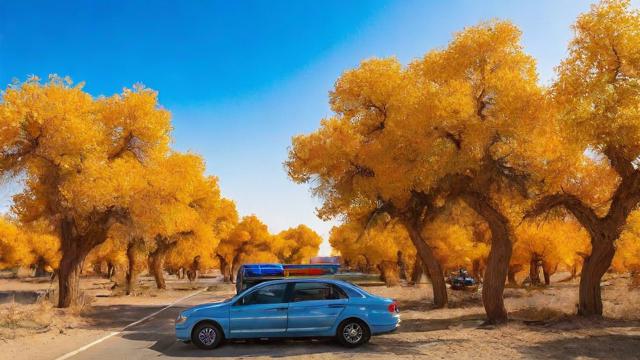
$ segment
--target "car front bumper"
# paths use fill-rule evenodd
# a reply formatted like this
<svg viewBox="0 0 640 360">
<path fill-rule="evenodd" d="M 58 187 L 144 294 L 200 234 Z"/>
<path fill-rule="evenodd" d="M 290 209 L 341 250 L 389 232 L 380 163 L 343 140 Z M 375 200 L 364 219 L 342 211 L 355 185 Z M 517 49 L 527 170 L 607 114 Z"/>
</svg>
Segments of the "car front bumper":
<svg viewBox="0 0 640 360">
<path fill-rule="evenodd" d="M 191 339 L 191 327 L 184 324 L 186 326 L 181 326 L 177 324 L 176 323 L 175 330 L 175 334 L 177 339 L 181 341 L 190 341 Z"/>
</svg>

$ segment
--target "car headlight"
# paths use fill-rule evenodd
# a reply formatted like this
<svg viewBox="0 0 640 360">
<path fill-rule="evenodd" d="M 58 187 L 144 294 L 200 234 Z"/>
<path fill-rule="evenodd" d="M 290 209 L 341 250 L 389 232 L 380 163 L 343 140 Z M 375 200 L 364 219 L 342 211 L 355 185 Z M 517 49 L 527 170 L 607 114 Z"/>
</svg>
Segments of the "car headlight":
<svg viewBox="0 0 640 360">
<path fill-rule="evenodd" d="M 176 321 L 175 319 L 176 324 L 181 324 L 185 322 L 186 322 L 187 318 L 184 314 L 180 313 L 176 319 Z"/>
</svg>

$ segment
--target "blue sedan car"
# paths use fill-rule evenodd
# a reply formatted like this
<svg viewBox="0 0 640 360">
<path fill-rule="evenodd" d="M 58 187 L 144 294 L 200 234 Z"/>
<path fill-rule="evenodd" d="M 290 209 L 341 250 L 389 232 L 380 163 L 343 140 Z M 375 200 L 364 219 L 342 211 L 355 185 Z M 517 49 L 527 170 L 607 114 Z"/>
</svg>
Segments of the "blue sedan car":
<svg viewBox="0 0 640 360">
<path fill-rule="evenodd" d="M 391 299 L 375 296 L 350 283 L 337 280 L 311 279 L 288 279 L 264 282 L 244 291 L 230 299 L 217 303 L 203 304 L 186 310 L 180 313 L 175 324 L 176 336 L 180 341 L 191 342 L 202 349 L 214 349 L 225 339 L 325 337 L 334 337 L 345 346 L 356 347 L 369 341 L 370 336 L 394 331 L 399 326 L 400 318 L 397 303 Z"/>
</svg>

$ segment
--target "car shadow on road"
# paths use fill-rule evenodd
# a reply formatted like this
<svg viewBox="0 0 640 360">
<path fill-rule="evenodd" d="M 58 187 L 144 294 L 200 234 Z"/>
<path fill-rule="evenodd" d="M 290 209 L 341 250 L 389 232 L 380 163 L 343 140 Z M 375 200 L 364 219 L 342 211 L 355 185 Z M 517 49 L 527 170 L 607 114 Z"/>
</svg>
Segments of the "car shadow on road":
<svg viewBox="0 0 640 360">
<path fill-rule="evenodd" d="M 347 354 L 363 358 L 369 355 L 387 354 L 391 356 L 408 355 L 424 355 L 423 348 L 433 345 L 449 342 L 464 343 L 465 339 L 446 340 L 430 339 L 422 339 L 404 340 L 400 338 L 383 336 L 373 338 L 369 343 L 353 349 L 341 346 L 334 339 L 304 339 L 300 340 L 286 339 L 253 340 L 237 341 L 226 341 L 219 347 L 213 350 L 202 350 L 197 348 L 192 344 L 187 344 L 168 338 L 158 340 L 157 335 L 143 332 L 132 332 L 124 335 L 124 339 L 140 341 L 156 341 L 148 349 L 156 351 L 164 356 L 190 358 L 203 357 L 218 358 L 247 358 L 268 356 L 272 358 L 279 358 L 293 356 L 305 356 L 321 354 Z"/>
<path fill-rule="evenodd" d="M 231 341 L 226 342 L 219 348 L 213 351 L 200 350 L 193 345 L 176 341 L 174 331 L 174 317 L 189 306 L 173 306 L 150 319 L 125 329 L 120 336 L 126 340 L 140 342 L 142 346 L 164 356 L 177 357 L 258 357 L 267 354 L 272 357 L 301 356 L 313 354 L 353 354 L 359 357 L 378 354 L 401 355 L 422 355 L 427 347 L 449 341 L 458 343 L 467 341 L 465 339 L 441 340 L 412 335 L 409 333 L 423 333 L 451 329 L 478 327 L 484 319 L 482 315 L 468 315 L 444 319 L 403 319 L 398 333 L 373 337 L 370 343 L 355 349 L 344 348 L 332 339 L 312 339 L 296 340 L 286 339 Z M 163 308 L 163 306 L 121 305 L 95 307 L 91 312 L 84 315 L 89 327 L 94 328 L 119 330 L 132 323 Z"/>
<path fill-rule="evenodd" d="M 418 338 L 403 333 L 421 333 L 449 329 L 458 329 L 462 327 L 477 327 L 482 320 L 472 316 L 463 316 L 458 318 L 448 319 L 408 319 L 403 321 L 399 331 L 395 334 L 378 336 L 373 337 L 370 343 L 355 349 L 348 349 L 341 346 L 333 339 L 277 339 L 261 340 L 227 341 L 218 349 L 211 351 L 200 350 L 192 344 L 185 344 L 175 340 L 172 328 L 151 323 L 136 326 L 121 336 L 126 340 L 150 343 L 147 348 L 165 356 L 178 357 L 255 357 L 268 355 L 274 358 L 290 356 L 301 356 L 315 354 L 343 354 L 347 352 L 364 358 L 368 355 L 382 354 L 397 355 L 423 355 L 425 348 L 433 345 L 451 342 L 459 343 L 468 341 L 464 339 L 442 340 L 434 338 Z"/>
</svg>

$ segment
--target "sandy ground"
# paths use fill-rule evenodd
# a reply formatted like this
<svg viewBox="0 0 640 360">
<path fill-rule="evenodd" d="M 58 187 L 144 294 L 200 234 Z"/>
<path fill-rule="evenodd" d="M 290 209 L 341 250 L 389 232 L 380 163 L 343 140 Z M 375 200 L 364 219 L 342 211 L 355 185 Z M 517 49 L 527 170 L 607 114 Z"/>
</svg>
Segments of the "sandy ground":
<svg viewBox="0 0 640 360">
<path fill-rule="evenodd" d="M 150 277 L 142 277 L 136 296 L 113 295 L 112 282 L 102 278 L 92 277 L 82 279 L 81 288 L 88 302 L 83 307 L 64 310 L 55 308 L 53 300 L 41 302 L 35 305 L 7 304 L 0 305 L 0 359 L 52 359 L 67 352 L 72 351 L 144 317 L 179 299 L 208 288 L 212 289 L 209 293 L 213 296 L 229 297 L 233 295 L 231 288 L 225 287 L 216 291 L 218 281 L 214 279 L 201 279 L 195 286 L 184 281 L 167 280 L 168 290 L 156 290 Z M 42 291 L 56 288 L 55 284 L 39 279 L 0 279 L 0 291 Z M 20 319 L 13 326 L 7 326 L 6 321 L 7 315 Z"/>
<path fill-rule="evenodd" d="M 640 291 L 629 287 L 630 279 L 626 277 L 607 277 L 603 283 L 605 320 L 586 320 L 572 316 L 577 298 L 577 281 L 559 282 L 563 277 L 560 273 L 550 287 L 539 289 L 506 289 L 505 299 L 512 321 L 501 327 L 482 327 L 484 316 L 479 292 L 450 292 L 450 308 L 433 310 L 429 305 L 431 294 L 428 283 L 413 287 L 368 287 L 369 292 L 398 299 L 403 320 L 399 332 L 373 338 L 369 344 L 354 350 L 347 350 L 330 341 L 286 341 L 229 343 L 211 352 L 202 352 L 189 345 L 175 342 L 172 337 L 172 321 L 180 307 L 172 308 L 145 326 L 132 329 L 120 338 L 114 337 L 78 358 L 110 358 L 110 352 L 116 348 L 127 348 L 124 358 L 174 357 L 179 358 L 219 357 L 224 358 L 312 358 L 328 360 L 350 358 L 386 359 L 391 358 L 443 358 L 508 359 L 515 358 L 602 359 L 640 359 Z M 78 312 L 44 309 L 53 313 L 51 323 L 44 327 L 15 330 L 13 336 L 5 330 L 0 341 L 0 359 L 51 359 L 91 342 L 155 311 L 169 303 L 195 292 L 187 283 L 170 281 L 170 291 L 143 290 L 139 296 L 110 296 L 109 284 L 101 279 L 83 279 L 83 287 L 89 295 L 97 296 L 91 306 Z M 214 283 L 216 279 L 206 279 L 200 286 L 209 289 L 182 303 L 182 307 L 201 302 L 220 300 L 233 294 L 233 287 Z M 0 291 L 10 289 L 35 289 L 42 284 L 0 279 Z M 151 280 L 143 279 L 145 285 Z"/>
</svg>

